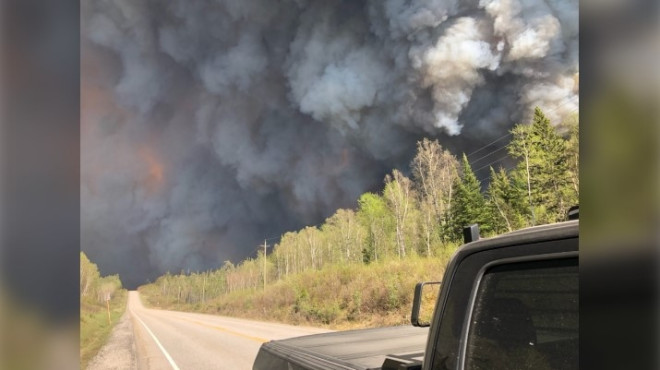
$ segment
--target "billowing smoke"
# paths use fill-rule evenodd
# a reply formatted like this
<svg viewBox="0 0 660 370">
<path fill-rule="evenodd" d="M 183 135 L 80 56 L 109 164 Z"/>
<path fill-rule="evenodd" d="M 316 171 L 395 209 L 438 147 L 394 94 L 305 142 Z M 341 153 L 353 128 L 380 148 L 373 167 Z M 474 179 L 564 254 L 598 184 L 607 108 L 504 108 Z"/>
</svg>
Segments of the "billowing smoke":
<svg viewBox="0 0 660 370">
<path fill-rule="evenodd" d="M 353 206 L 361 192 L 380 189 L 384 173 L 395 167 L 406 167 L 414 153 L 416 140 L 423 136 L 438 137 L 443 145 L 460 155 L 503 136 L 512 125 L 526 119 L 534 106 L 541 106 L 555 123 L 577 110 L 578 37 L 578 0 L 453 0 L 410 1 L 232 0 L 172 1 L 92 0 L 82 2 L 82 247 L 105 273 L 119 273 L 129 287 L 168 271 L 195 270 L 219 267 L 226 259 L 236 262 L 252 254 L 261 240 L 301 226 L 320 222 L 338 208 Z"/>
</svg>

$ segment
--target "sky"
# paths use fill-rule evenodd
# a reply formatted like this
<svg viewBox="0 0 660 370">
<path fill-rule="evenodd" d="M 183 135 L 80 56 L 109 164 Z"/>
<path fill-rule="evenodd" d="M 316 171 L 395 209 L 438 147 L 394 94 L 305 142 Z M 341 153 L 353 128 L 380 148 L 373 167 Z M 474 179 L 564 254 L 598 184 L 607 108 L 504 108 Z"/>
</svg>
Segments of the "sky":
<svg viewBox="0 0 660 370">
<path fill-rule="evenodd" d="M 217 268 L 227 260 L 237 262 L 252 255 L 265 238 L 276 238 L 284 232 L 320 223 L 339 208 L 354 207 L 361 193 L 381 190 L 385 174 L 397 167 L 407 174 L 417 141 L 424 137 L 434 138 L 456 155 L 474 153 L 473 162 L 492 152 L 474 167 L 504 164 L 508 130 L 516 123 L 527 122 L 534 107 L 539 106 L 555 124 L 579 110 L 578 0 L 377 1 L 267 0 L 204 1 L 90 0 L 81 4 L 81 248 L 104 274 L 119 274 L 125 286 L 134 287 L 167 272 L 194 271 Z"/>
</svg>

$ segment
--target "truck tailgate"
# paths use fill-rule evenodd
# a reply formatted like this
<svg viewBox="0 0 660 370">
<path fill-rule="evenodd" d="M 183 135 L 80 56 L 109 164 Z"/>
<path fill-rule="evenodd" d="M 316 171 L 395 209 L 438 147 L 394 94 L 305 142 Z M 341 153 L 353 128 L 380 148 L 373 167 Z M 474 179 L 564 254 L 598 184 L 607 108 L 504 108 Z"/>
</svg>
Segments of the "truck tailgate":
<svg viewBox="0 0 660 370">
<path fill-rule="evenodd" d="M 391 355 L 403 356 L 422 359 L 428 335 L 428 328 L 421 328 L 409 326 L 397 326 L 382 328 L 353 330 L 312 335 L 268 342 L 262 345 L 254 365 L 255 370 L 266 369 L 380 369 L 386 356 Z"/>
</svg>

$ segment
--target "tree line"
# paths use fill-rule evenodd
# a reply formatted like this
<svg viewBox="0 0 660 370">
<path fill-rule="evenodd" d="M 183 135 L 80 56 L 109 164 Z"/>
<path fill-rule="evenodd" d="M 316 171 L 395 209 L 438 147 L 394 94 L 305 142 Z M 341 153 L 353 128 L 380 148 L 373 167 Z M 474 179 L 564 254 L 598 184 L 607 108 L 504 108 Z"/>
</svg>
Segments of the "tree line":
<svg viewBox="0 0 660 370">
<path fill-rule="evenodd" d="M 80 361 L 81 369 L 87 368 L 88 364 L 97 353 L 106 341 L 113 327 L 118 321 L 125 310 L 127 299 L 126 290 L 122 289 L 122 284 L 118 275 L 101 276 L 97 265 L 90 260 L 82 250 L 80 256 L 80 351 Z"/>
<path fill-rule="evenodd" d="M 84 252 L 80 252 L 80 300 L 81 304 L 85 303 L 90 304 L 98 304 L 105 303 L 106 298 L 109 299 L 113 297 L 115 293 L 122 289 L 122 284 L 118 274 L 101 277 L 98 267 L 95 263 L 91 262 Z"/>
<path fill-rule="evenodd" d="M 490 167 L 489 183 L 484 188 L 476 176 L 466 154 L 459 158 L 441 146 L 437 140 L 424 139 L 418 142 L 416 154 L 410 165 L 410 178 L 396 168 L 384 178 L 384 189 L 379 193 L 365 193 L 359 198 L 357 209 L 339 209 L 319 226 L 312 226 L 283 234 L 268 256 L 259 251 L 256 258 L 249 258 L 236 265 L 228 261 L 218 270 L 199 273 L 162 276 L 144 289 L 158 293 L 159 299 L 169 303 L 203 303 L 217 296 L 243 290 L 262 288 L 266 282 L 273 283 L 310 269 L 319 270 L 326 266 L 367 264 L 396 259 L 447 256 L 462 242 L 462 229 L 466 225 L 478 222 L 482 236 L 491 236 L 525 227 L 564 220 L 568 209 L 579 202 L 579 134 L 577 118 L 554 127 L 540 109 L 536 108 L 531 123 L 515 125 L 510 132 L 511 139 L 506 148 L 509 155 L 517 164 L 511 169 Z"/>
</svg>

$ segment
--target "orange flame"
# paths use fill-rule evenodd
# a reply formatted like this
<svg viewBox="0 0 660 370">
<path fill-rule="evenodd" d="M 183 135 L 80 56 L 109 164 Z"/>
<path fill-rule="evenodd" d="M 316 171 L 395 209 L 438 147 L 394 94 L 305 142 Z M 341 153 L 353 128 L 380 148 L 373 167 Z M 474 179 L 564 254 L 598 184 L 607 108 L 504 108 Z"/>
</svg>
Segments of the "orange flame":
<svg viewBox="0 0 660 370">
<path fill-rule="evenodd" d="M 146 189 L 148 193 L 153 193 L 157 191 L 163 183 L 164 175 L 164 166 L 154 153 L 149 147 L 145 146 L 139 150 L 139 154 L 147 166 L 147 172 L 140 182 L 142 186 Z"/>
</svg>

